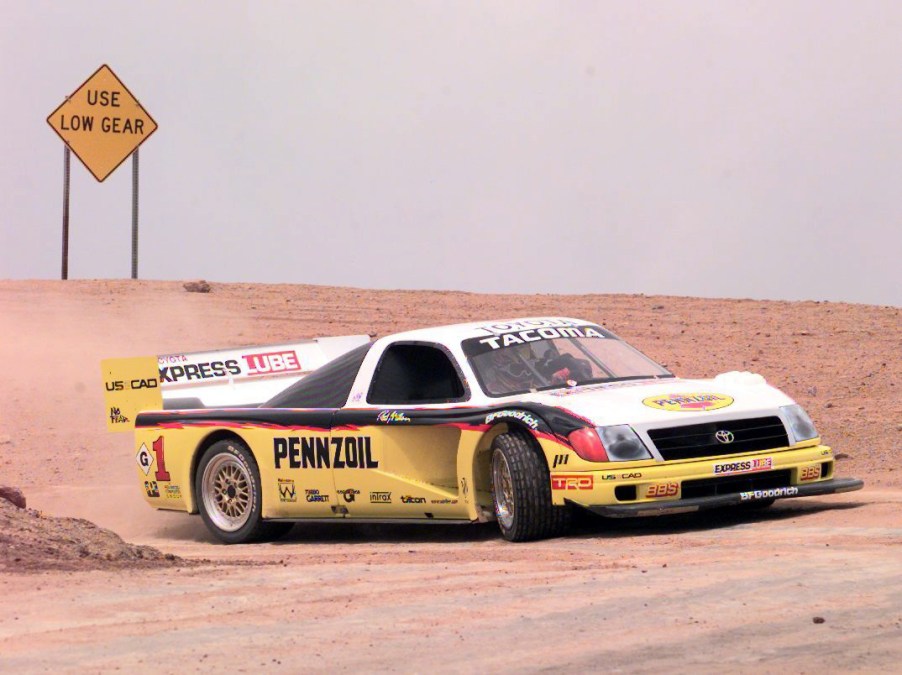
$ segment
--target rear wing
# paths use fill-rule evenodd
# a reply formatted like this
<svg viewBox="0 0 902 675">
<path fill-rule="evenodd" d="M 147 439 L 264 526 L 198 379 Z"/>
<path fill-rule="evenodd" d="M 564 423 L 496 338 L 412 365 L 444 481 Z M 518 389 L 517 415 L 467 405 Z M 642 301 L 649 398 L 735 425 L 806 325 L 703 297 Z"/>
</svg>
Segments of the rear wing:
<svg viewBox="0 0 902 675">
<path fill-rule="evenodd" d="M 367 335 L 316 338 L 285 344 L 144 357 L 104 359 L 101 363 L 108 431 L 129 431 L 133 429 L 136 415 L 144 410 L 199 408 L 250 407 L 259 405 L 316 369 L 343 354 L 371 341 Z"/>
</svg>

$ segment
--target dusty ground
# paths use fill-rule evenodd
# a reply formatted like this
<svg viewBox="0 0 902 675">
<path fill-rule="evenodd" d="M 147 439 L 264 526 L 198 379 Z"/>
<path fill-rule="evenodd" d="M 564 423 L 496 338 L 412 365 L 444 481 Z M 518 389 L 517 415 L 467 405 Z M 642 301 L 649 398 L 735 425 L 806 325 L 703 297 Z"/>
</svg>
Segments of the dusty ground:
<svg viewBox="0 0 902 675">
<path fill-rule="evenodd" d="M 902 476 L 898 464 L 902 433 L 902 323 L 899 309 L 846 304 L 733 301 L 637 296 L 497 296 L 456 293 L 389 292 L 302 286 L 214 285 L 210 294 L 186 293 L 179 282 L 0 282 L 0 484 L 20 486 L 41 517 L 0 507 L 0 613 L 0 671 L 197 670 L 234 669 L 453 671 L 547 670 L 813 672 L 898 672 L 902 651 Z M 105 433 L 100 358 L 275 342 L 317 335 L 387 332 L 454 321 L 549 313 L 596 319 L 681 375 L 708 376 L 731 369 L 755 369 L 807 407 L 826 441 L 841 453 L 837 473 L 866 479 L 866 490 L 846 495 L 780 502 L 770 510 L 623 523 L 586 521 L 567 539 L 520 545 L 502 543 L 493 527 L 299 526 L 279 544 L 227 547 L 213 544 L 196 517 L 151 512 L 134 483 L 130 437 Z M 49 517 L 86 518 L 135 544 L 156 547 L 162 555 L 131 546 L 87 525 Z M 40 531 L 42 519 L 57 539 Z"/>
</svg>

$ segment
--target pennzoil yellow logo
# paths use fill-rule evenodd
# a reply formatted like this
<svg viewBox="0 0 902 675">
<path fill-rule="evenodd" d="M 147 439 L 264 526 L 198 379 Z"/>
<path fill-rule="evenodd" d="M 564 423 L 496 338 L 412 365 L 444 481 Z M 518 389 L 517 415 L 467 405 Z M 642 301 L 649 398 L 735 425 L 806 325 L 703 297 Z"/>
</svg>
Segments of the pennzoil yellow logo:
<svg viewBox="0 0 902 675">
<path fill-rule="evenodd" d="M 715 393 L 700 392 L 702 393 L 692 393 L 670 394 L 654 396 L 643 399 L 642 403 L 649 407 L 662 410 L 679 412 L 684 411 L 688 412 L 707 411 L 719 409 L 730 405 L 735 401 L 731 396 Z"/>
</svg>

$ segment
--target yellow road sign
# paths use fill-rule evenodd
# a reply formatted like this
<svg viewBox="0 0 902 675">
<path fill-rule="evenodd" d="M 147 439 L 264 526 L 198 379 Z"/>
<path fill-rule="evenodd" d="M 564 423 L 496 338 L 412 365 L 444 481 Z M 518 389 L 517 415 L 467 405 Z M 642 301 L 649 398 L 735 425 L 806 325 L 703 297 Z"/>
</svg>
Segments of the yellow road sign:
<svg viewBox="0 0 902 675">
<path fill-rule="evenodd" d="M 47 121 L 96 179 L 102 182 L 139 146 L 157 129 L 157 124 L 149 114 L 107 65 L 103 65 L 92 75 L 48 117 Z"/>
</svg>

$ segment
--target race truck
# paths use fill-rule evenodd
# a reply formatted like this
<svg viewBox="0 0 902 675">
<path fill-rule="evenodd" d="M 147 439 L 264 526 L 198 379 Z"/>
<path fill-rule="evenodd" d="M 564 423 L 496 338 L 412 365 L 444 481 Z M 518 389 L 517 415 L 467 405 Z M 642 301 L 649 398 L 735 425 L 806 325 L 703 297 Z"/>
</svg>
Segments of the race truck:
<svg viewBox="0 0 902 675">
<path fill-rule="evenodd" d="M 507 541 L 524 541 L 563 535 L 576 508 L 614 518 L 682 513 L 743 504 L 765 507 L 780 499 L 860 490 L 862 480 L 836 477 L 834 457 L 803 408 L 756 373 L 728 372 L 706 380 L 680 379 L 599 324 L 573 318 L 539 317 L 471 323 L 420 329 L 371 340 L 366 335 L 319 338 L 290 344 L 104 361 L 102 367 L 109 430 L 135 430 L 134 467 L 143 496 L 152 507 L 198 513 L 215 537 L 229 544 L 281 537 L 297 521 L 472 523 L 495 520 Z"/>
</svg>

